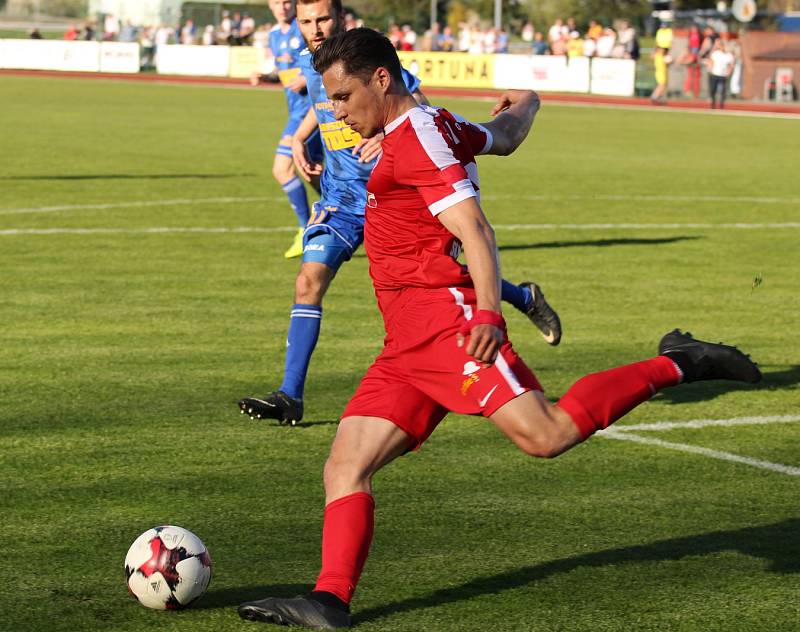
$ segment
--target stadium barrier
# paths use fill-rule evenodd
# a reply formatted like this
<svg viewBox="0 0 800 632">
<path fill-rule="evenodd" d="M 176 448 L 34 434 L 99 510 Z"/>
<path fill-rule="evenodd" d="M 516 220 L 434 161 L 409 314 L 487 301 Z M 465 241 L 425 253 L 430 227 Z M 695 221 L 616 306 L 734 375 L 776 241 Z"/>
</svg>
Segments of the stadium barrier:
<svg viewBox="0 0 800 632">
<path fill-rule="evenodd" d="M 139 73 L 139 44 L 133 43 L 14 39 L 2 39 L 0 43 L 0 68 L 11 69 L 68 71 L 83 72 L 106 72 Z"/>
<path fill-rule="evenodd" d="M 626 96 L 634 96 L 636 62 L 632 60 L 578 57 L 569 59 L 563 56 L 491 55 L 472 55 L 460 53 L 413 52 L 399 52 L 400 60 L 406 68 L 421 79 L 423 86 L 438 87 L 459 87 L 501 89 L 530 89 L 544 91 L 586 93 Z"/>
<path fill-rule="evenodd" d="M 564 56 L 490 55 L 472 55 L 464 53 L 400 52 L 399 56 L 404 66 L 422 80 L 423 86 L 452 88 L 508 89 L 532 89 L 541 91 L 587 93 L 620 96 L 634 96 L 636 63 L 632 60 L 576 57 L 569 60 Z M 0 68 L 67 71 L 135 73 L 139 70 L 140 46 L 135 43 L 0 39 Z M 251 47 L 178 45 L 159 46 L 156 55 L 156 69 L 159 74 L 245 78 L 256 72 L 267 73 L 274 68 L 274 59 L 264 57 L 264 49 Z"/>
</svg>

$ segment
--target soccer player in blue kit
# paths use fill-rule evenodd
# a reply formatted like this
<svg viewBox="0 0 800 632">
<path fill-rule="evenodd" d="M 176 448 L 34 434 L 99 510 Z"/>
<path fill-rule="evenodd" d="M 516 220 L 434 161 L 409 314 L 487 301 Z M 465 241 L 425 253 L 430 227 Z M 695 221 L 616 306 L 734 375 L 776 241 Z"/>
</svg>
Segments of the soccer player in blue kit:
<svg viewBox="0 0 800 632">
<path fill-rule="evenodd" d="M 240 412 L 254 418 L 269 418 L 293 425 L 302 419 L 304 410 L 303 397 L 308 366 L 319 336 L 322 317 L 322 300 L 339 267 L 352 256 L 363 240 L 364 214 L 367 201 L 366 183 L 373 169 L 383 135 L 364 140 L 344 122 L 336 119 L 332 105 L 325 92 L 321 76 L 312 66 L 312 54 L 326 39 L 344 30 L 344 16 L 341 0 L 297 0 L 295 7 L 297 23 L 308 48 L 299 54 L 299 63 L 312 105 L 294 135 L 293 148 L 296 165 L 306 180 L 321 176 L 321 199 L 315 204 L 304 233 L 303 259 L 297 278 L 288 334 L 283 383 L 278 390 L 261 397 L 248 397 L 239 401 Z M 502 280 L 502 299 L 527 315 L 551 345 L 557 345 L 561 336 L 560 320 L 536 284 L 529 282 L 518 285 Z M 319 129 L 324 142 L 325 168 L 310 155 L 307 141 Z M 419 90 L 419 80 L 403 69 L 405 86 L 418 102 L 428 103 Z"/>
<path fill-rule="evenodd" d="M 293 14 L 291 0 L 270 0 L 269 5 L 277 23 L 269 33 L 269 45 L 274 56 L 279 78 L 284 88 L 288 109 L 288 119 L 276 149 L 272 171 L 273 175 L 286 194 L 298 220 L 299 228 L 290 247 L 283 255 L 287 258 L 300 257 L 303 251 L 303 231 L 309 219 L 309 206 L 306 189 L 301 179 L 296 176 L 292 154 L 292 138 L 309 110 L 310 105 L 305 78 L 301 74 L 298 62 L 299 55 L 306 47 Z M 322 161 L 322 149 L 320 137 L 317 133 L 310 135 L 307 141 L 309 153 L 317 159 Z"/>
</svg>

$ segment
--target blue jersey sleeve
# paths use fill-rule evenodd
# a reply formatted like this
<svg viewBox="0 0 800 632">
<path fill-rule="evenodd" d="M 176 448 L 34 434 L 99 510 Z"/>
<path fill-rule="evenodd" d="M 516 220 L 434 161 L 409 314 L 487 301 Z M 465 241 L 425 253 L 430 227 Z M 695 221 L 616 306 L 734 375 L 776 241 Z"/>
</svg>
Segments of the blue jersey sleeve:
<svg viewBox="0 0 800 632">
<path fill-rule="evenodd" d="M 421 82 L 417 77 L 404 68 L 402 68 L 402 72 L 405 85 L 408 90 L 412 94 L 420 88 Z"/>
</svg>

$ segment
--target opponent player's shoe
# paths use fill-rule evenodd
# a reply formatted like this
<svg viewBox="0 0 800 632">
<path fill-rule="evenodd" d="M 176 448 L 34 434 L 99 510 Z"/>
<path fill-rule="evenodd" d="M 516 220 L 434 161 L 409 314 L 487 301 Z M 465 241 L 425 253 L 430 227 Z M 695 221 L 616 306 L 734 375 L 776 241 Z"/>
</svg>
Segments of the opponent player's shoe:
<svg viewBox="0 0 800 632">
<path fill-rule="evenodd" d="M 303 241 L 304 229 L 300 228 L 296 234 L 293 241 L 292 245 L 286 251 L 283 256 L 288 259 L 302 256 L 303 252 Z"/>
<path fill-rule="evenodd" d="M 238 612 L 241 618 L 249 620 L 287 626 L 303 626 L 318 630 L 326 630 L 351 627 L 351 618 L 349 612 L 323 604 L 310 596 L 306 597 L 301 597 L 291 598 L 268 598 L 257 601 L 243 603 L 238 608 Z"/>
<path fill-rule="evenodd" d="M 670 358 L 677 364 L 683 373 L 683 382 L 690 382 L 719 379 L 755 383 L 761 380 L 761 373 L 758 367 L 750 358 L 735 347 L 719 343 L 712 343 L 694 339 L 690 332 L 682 333 L 678 328 L 664 335 L 659 344 L 659 354 Z"/>
<path fill-rule="evenodd" d="M 238 402 L 241 414 L 247 414 L 253 419 L 276 419 L 281 425 L 286 424 L 294 425 L 303 418 L 303 401 L 294 398 L 279 390 L 269 393 L 264 398 L 244 398 Z"/>
<path fill-rule="evenodd" d="M 547 302 L 541 289 L 536 283 L 530 282 L 523 282 L 520 286 L 529 288 L 532 297 L 527 306 L 526 313 L 531 322 L 537 327 L 548 344 L 555 346 L 559 344 L 562 334 L 560 319 L 558 315 L 555 311 Z"/>
</svg>

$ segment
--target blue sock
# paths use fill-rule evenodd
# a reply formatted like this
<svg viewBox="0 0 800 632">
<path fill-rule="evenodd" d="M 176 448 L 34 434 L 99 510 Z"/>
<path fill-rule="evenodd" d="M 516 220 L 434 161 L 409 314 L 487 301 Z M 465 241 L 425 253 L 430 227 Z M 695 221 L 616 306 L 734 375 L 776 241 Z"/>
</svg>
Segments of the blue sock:
<svg viewBox="0 0 800 632">
<path fill-rule="evenodd" d="M 294 304 L 292 308 L 287 344 L 284 378 L 280 390 L 296 399 L 302 399 L 306 377 L 310 360 L 319 336 L 322 316 L 322 306 L 313 305 Z"/>
<path fill-rule="evenodd" d="M 297 176 L 282 186 L 298 219 L 300 227 L 304 227 L 308 223 L 309 217 L 309 208 L 306 190 L 301 180 Z"/>
<path fill-rule="evenodd" d="M 501 297 L 502 301 L 508 302 L 521 312 L 526 313 L 528 305 L 532 299 L 532 293 L 529 288 L 513 284 L 503 278 L 501 286 Z"/>
</svg>

